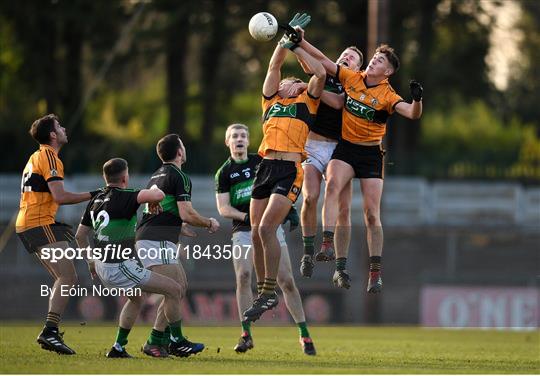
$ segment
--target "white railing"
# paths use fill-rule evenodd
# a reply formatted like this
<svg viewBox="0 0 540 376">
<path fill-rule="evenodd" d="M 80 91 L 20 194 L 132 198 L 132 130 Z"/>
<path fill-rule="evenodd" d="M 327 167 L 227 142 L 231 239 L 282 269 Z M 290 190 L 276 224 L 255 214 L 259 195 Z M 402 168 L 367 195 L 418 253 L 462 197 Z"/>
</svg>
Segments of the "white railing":
<svg viewBox="0 0 540 376">
<path fill-rule="evenodd" d="M 435 225 L 439 224 L 458 225 L 523 225 L 540 227 L 540 187 L 525 187 L 517 183 L 497 182 L 439 182 L 429 183 L 424 178 L 404 177 L 388 177 L 385 182 L 382 204 L 382 217 L 385 225 Z M 17 211 L 20 197 L 20 176 L 12 174 L 0 175 L 0 223 L 8 222 Z M 193 187 L 192 198 L 194 207 L 203 215 L 218 216 L 215 204 L 214 181 L 213 176 L 200 176 L 192 176 Z M 97 175 L 69 175 L 65 181 L 66 190 L 78 192 L 92 190 L 103 185 L 101 177 Z M 74 224 L 78 222 L 86 204 L 63 206 L 58 213 L 58 220 Z M 357 222 L 362 212 L 362 200 L 359 191 L 359 182 L 355 181 L 352 209 L 353 222 Z M 131 175 L 130 186 L 134 188 L 144 188 L 149 177 L 145 175 Z M 324 190 L 319 201 L 321 207 Z M 301 198 L 297 206 L 301 206 Z"/>
</svg>

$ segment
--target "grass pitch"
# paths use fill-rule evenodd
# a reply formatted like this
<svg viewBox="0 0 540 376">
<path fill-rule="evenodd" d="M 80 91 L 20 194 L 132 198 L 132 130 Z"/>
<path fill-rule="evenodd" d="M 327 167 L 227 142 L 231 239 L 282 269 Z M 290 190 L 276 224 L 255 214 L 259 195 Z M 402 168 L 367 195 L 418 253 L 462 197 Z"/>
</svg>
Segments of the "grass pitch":
<svg viewBox="0 0 540 376">
<path fill-rule="evenodd" d="M 232 374 L 285 373 L 289 374 L 396 373 L 432 374 L 489 373 L 533 374 L 540 373 L 540 332 L 509 332 L 505 331 L 424 329 L 413 327 L 316 327 L 310 328 L 318 353 L 316 357 L 308 357 L 302 353 L 298 340 L 298 333 L 295 327 L 254 327 L 253 332 L 255 348 L 245 354 L 237 354 L 232 350 L 241 330 L 235 327 L 186 327 L 183 332 L 192 340 L 205 343 L 207 349 L 198 355 L 187 358 L 152 359 L 142 354 L 139 349 L 149 333 L 150 326 L 136 326 L 131 332 L 127 349 L 136 359 L 108 359 L 103 356 L 112 344 L 116 333 L 116 328 L 112 326 L 78 325 L 64 325 L 66 343 L 77 351 L 77 356 L 61 356 L 41 349 L 35 340 L 41 326 L 7 325 L 3 323 L 0 330 L 0 373 L 118 374 L 158 374 L 162 373 L 189 374 L 207 373 Z"/>
</svg>

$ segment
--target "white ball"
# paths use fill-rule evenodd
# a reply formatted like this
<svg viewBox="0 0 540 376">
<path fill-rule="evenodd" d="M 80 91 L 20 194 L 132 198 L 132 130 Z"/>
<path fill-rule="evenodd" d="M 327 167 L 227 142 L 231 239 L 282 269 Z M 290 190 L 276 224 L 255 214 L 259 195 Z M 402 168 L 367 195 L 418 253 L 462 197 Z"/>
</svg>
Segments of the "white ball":
<svg viewBox="0 0 540 376">
<path fill-rule="evenodd" d="M 271 14 L 267 12 L 261 12 L 254 15 L 251 19 L 249 23 L 249 31 L 251 35 L 255 40 L 260 41 L 268 41 L 272 39 L 277 34 L 278 28 L 278 23 L 275 17 Z"/>
</svg>

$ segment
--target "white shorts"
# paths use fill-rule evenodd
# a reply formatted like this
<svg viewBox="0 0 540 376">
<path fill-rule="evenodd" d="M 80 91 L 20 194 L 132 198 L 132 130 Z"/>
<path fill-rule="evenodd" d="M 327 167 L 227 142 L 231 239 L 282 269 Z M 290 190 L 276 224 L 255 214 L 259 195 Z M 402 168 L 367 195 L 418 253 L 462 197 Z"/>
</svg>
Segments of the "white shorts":
<svg viewBox="0 0 540 376">
<path fill-rule="evenodd" d="M 252 243 L 251 235 L 251 231 L 238 231 L 232 234 L 232 239 L 233 247 L 239 245 L 237 246 L 251 245 Z M 281 247 L 287 247 L 284 231 L 282 227 L 283 226 L 279 226 L 276 232 L 279 243 Z"/>
<path fill-rule="evenodd" d="M 151 271 L 140 266 L 139 262 L 133 258 L 119 263 L 104 263 L 99 260 L 95 260 L 95 266 L 96 272 L 105 287 L 112 288 L 127 288 L 125 289 L 133 288 L 137 286 L 144 285 L 150 279 Z"/>
<path fill-rule="evenodd" d="M 143 266 L 146 268 L 157 265 L 178 264 L 178 248 L 176 244 L 170 241 L 144 240 L 138 240 L 135 246 L 139 258 Z"/>
<path fill-rule="evenodd" d="M 307 153 L 308 157 L 303 163 L 303 165 L 311 165 L 315 167 L 321 174 L 324 174 L 338 141 L 333 142 L 312 140 L 313 139 L 307 139 L 305 146 L 305 150 Z"/>
</svg>

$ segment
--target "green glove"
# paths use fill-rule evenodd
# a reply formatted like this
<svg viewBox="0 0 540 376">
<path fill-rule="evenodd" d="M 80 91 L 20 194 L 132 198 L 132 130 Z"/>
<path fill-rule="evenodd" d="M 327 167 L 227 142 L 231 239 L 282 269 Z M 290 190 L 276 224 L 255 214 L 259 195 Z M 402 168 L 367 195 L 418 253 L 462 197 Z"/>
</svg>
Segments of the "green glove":
<svg viewBox="0 0 540 376">
<path fill-rule="evenodd" d="M 285 223 L 289 222 L 289 232 L 293 231 L 299 226 L 300 220 L 298 213 L 294 205 L 293 205 L 284 220 L 282 224 L 287 224 Z"/>
<path fill-rule="evenodd" d="M 290 28 L 286 28 L 289 30 L 283 36 L 278 43 L 283 48 L 289 49 L 300 41 L 295 42 L 291 40 L 291 36 L 292 32 L 290 30 L 292 27 L 293 31 L 296 26 L 300 26 L 303 30 L 311 21 L 311 17 L 309 14 L 305 13 L 302 14 L 296 13 L 292 20 L 289 23 Z"/>
</svg>

